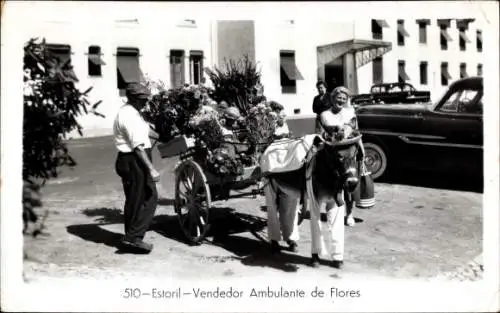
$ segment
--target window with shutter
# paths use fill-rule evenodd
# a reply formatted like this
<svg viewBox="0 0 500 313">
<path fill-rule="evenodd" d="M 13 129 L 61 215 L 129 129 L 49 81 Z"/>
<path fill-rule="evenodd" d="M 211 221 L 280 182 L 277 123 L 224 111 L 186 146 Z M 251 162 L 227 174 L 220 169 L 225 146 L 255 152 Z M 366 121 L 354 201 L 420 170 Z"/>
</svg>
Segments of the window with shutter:
<svg viewBox="0 0 500 313">
<path fill-rule="evenodd" d="M 203 51 L 190 51 L 190 71 L 191 83 L 197 85 L 203 82 Z"/>
<path fill-rule="evenodd" d="M 476 35 L 476 44 L 477 50 L 478 52 L 482 52 L 482 32 L 481 30 L 477 30 Z"/>
<path fill-rule="evenodd" d="M 171 85 L 172 88 L 178 88 L 182 87 L 185 83 L 184 70 L 184 50 L 170 50 L 170 63 Z"/>
<path fill-rule="evenodd" d="M 373 84 L 376 84 L 383 83 L 383 61 L 382 57 L 377 57 L 379 58 L 375 58 L 372 62 L 372 76 Z"/>
<path fill-rule="evenodd" d="M 295 63 L 295 53 L 292 51 L 280 51 L 280 82 L 282 90 L 282 93 L 297 93 L 296 86 L 296 80 L 302 80 L 303 78 L 297 67 Z"/>
<path fill-rule="evenodd" d="M 419 43 L 427 43 L 427 29 L 426 24 L 420 23 L 419 26 Z"/>
<path fill-rule="evenodd" d="M 428 64 L 426 61 L 422 61 L 421 63 L 420 61 L 420 84 L 423 85 L 427 85 L 428 83 Z"/>
<path fill-rule="evenodd" d="M 139 49 L 132 47 L 118 47 L 116 56 L 117 58 L 117 88 L 119 89 L 121 97 L 125 95 L 125 90 L 128 84 L 135 82 L 140 82 L 144 81 L 144 77 L 140 68 L 139 59 Z"/>
<path fill-rule="evenodd" d="M 449 80 L 451 79 L 451 75 L 449 74 L 448 67 L 448 63 L 446 62 L 442 62 L 441 65 L 441 84 L 444 86 L 448 85 Z"/>
<path fill-rule="evenodd" d="M 88 75 L 91 76 L 102 76 L 102 71 L 101 66 L 106 64 L 105 63 L 101 58 L 101 54 L 102 55 L 100 46 L 89 46 L 88 51 Z"/>
</svg>

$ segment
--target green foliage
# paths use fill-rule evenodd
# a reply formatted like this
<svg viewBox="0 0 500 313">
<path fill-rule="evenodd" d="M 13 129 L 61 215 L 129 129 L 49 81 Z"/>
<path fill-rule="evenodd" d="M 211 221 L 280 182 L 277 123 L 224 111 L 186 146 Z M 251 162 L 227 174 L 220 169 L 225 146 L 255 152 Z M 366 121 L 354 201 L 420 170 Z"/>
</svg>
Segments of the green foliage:
<svg viewBox="0 0 500 313">
<path fill-rule="evenodd" d="M 233 60 L 225 60 L 225 69 L 221 69 L 216 67 L 212 70 L 207 67 L 206 72 L 214 86 L 214 100 L 218 102 L 225 101 L 231 106 L 236 106 L 240 111 L 243 116 L 246 116 L 253 105 L 257 104 L 257 91 L 260 85 L 261 74 L 256 65 L 250 60 L 248 56 L 244 56 L 242 60 L 237 61 Z"/>
<path fill-rule="evenodd" d="M 77 119 L 80 115 L 91 113 L 104 118 L 103 115 L 95 111 L 101 102 L 90 104 L 87 97 L 92 87 L 81 93 L 74 85 L 78 80 L 73 70 L 69 59 L 65 62 L 50 52 L 44 40 L 32 39 L 24 45 L 24 100 L 23 141 L 23 178 L 24 182 L 23 195 L 23 212 L 24 232 L 26 232 L 30 222 L 39 224 L 32 233 L 35 237 L 43 229 L 44 219 L 39 219 L 34 209 L 42 206 L 41 197 L 39 191 L 41 185 L 35 182 L 39 179 L 43 180 L 53 177 L 57 177 L 59 168 L 65 165 L 72 166 L 77 164 L 71 156 L 64 141 L 65 135 L 74 130 L 78 131 L 82 136 L 82 128 Z"/>
<path fill-rule="evenodd" d="M 49 51 L 44 39 L 41 43 L 32 38 L 24 47 L 24 114 L 23 137 L 23 179 L 38 178 L 47 179 L 51 177 L 57 177 L 59 168 L 64 165 L 74 166 L 76 162 L 71 156 L 64 142 L 65 135 L 72 131 L 77 130 L 82 136 L 82 128 L 77 120 L 79 116 L 90 113 L 103 117 L 103 115 L 95 111 L 101 102 L 90 104 L 87 97 L 92 87 L 81 93 L 74 85 L 78 80 L 69 61 L 63 62 Z"/>
</svg>

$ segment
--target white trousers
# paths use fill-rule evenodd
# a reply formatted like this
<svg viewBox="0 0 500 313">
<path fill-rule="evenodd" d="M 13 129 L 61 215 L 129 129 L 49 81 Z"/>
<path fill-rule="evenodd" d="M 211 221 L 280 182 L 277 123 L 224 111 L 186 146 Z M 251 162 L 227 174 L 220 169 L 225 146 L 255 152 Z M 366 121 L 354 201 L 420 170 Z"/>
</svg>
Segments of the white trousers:
<svg viewBox="0 0 500 313">
<path fill-rule="evenodd" d="M 307 205 L 310 209 L 311 223 L 311 254 L 327 255 L 329 251 L 332 260 L 342 261 L 344 257 L 344 224 L 345 206 L 338 207 L 334 199 L 332 198 L 319 198 L 318 207 L 313 206 L 311 199 L 307 196 Z M 330 251 L 326 250 L 321 224 L 321 212 L 326 210 L 327 220 L 327 225 L 330 242 Z"/>
<path fill-rule="evenodd" d="M 285 241 L 291 240 L 298 241 L 300 237 L 298 229 L 298 210 L 299 198 L 282 196 L 278 200 L 278 194 L 276 190 L 268 180 L 266 180 L 264 189 L 267 208 L 267 218 L 268 234 L 269 240 L 280 241 L 283 239 Z M 277 199 L 280 205 L 277 205 Z"/>
</svg>

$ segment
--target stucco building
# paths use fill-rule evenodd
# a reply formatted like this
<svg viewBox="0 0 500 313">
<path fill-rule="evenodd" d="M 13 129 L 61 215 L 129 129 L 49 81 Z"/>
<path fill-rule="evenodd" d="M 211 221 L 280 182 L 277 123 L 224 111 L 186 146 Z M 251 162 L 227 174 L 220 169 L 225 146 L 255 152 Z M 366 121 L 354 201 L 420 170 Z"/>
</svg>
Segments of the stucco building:
<svg viewBox="0 0 500 313">
<path fill-rule="evenodd" d="M 316 93 L 315 83 L 320 79 L 326 81 L 330 86 L 345 85 L 355 93 L 366 93 L 373 83 L 406 80 L 419 89 L 430 90 L 433 99 L 439 97 L 448 83 L 465 75 L 480 75 L 482 63 L 482 27 L 474 19 L 427 20 L 423 19 L 405 20 L 355 20 L 346 22 L 277 19 L 224 21 L 191 19 L 181 16 L 177 19 L 139 18 L 119 18 L 111 11 L 108 20 L 90 22 L 86 14 L 68 16 L 55 19 L 43 18 L 30 24 L 27 37 L 44 37 L 54 51 L 63 58 L 70 58 L 82 90 L 92 85 L 91 100 L 103 100 L 99 110 L 107 117 L 84 116 L 81 120 L 85 136 L 111 135 L 112 122 L 117 110 L 123 102 L 124 88 L 127 82 L 140 79 L 144 74 L 163 81 L 169 86 L 180 86 L 185 83 L 199 83 L 205 81 L 204 67 L 222 66 L 225 58 L 239 59 L 245 54 L 258 63 L 266 96 L 283 104 L 288 115 L 307 115 L 312 113 L 312 100 Z"/>
</svg>

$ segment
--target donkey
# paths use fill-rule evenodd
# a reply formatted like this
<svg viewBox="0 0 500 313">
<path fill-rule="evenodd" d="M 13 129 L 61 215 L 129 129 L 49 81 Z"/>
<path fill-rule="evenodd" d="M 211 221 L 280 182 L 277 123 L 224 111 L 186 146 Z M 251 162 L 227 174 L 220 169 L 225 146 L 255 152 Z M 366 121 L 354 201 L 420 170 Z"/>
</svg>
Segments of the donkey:
<svg viewBox="0 0 500 313">
<path fill-rule="evenodd" d="M 296 246 L 295 241 L 298 237 L 297 222 L 297 206 L 302 196 L 307 200 L 303 203 L 311 210 L 311 223 L 312 251 L 311 266 L 319 265 L 319 255 L 324 253 L 324 245 L 321 230 L 320 211 L 324 206 L 327 212 L 327 217 L 332 243 L 332 252 L 333 266 L 339 268 L 343 265 L 344 235 L 344 212 L 345 208 L 344 191 L 349 194 L 356 188 L 358 181 L 356 158 L 360 136 L 343 141 L 341 146 L 331 136 L 319 135 L 314 139 L 313 147 L 309 153 L 304 166 L 294 171 L 279 173 L 271 173 L 266 177 L 267 181 L 265 188 L 266 200 L 268 207 L 272 205 L 277 207 L 280 217 L 284 238 L 293 250 Z M 269 225 L 272 252 L 281 249 L 278 242 L 279 234 L 275 234 L 279 228 L 275 217 L 273 222 L 270 216 Z"/>
</svg>

